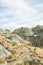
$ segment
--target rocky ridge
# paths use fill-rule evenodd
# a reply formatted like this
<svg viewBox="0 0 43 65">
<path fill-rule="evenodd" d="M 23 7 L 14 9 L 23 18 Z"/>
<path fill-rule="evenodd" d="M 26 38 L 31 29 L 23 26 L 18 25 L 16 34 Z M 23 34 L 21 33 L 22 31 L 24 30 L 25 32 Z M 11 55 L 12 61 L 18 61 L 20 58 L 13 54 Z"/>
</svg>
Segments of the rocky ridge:
<svg viewBox="0 0 43 65">
<path fill-rule="evenodd" d="M 21 34 L 18 31 L 17 29 L 15 33 L 14 32 L 13 33 L 9 30 L 6 29 L 6 30 L 0 30 L 0 65 L 43 65 L 43 47 L 42 46 L 43 46 L 43 41 L 41 40 L 42 43 L 41 43 L 41 45 L 40 45 L 41 47 L 37 46 L 38 44 L 36 46 L 34 44 L 36 44 L 36 41 L 33 43 L 33 41 L 32 40 L 34 40 L 33 36 L 36 38 L 35 32 L 33 31 L 33 28 L 31 30 L 29 29 L 29 31 L 27 31 L 28 30 L 28 28 L 27 29 L 24 28 L 23 30 L 18 30 L 21 31 Z M 28 35 L 30 37 L 29 40 L 27 41 L 27 39 L 26 39 L 24 37 L 22 38 L 22 36 L 21 36 L 23 32 L 23 37 L 25 34 Z M 41 33 L 38 33 L 38 34 L 41 37 L 42 40 L 43 36 L 41 36 Z M 38 43 L 41 42 L 39 41 Z M 16 32 L 18 32 L 18 34 Z M 31 31 L 29 32 L 29 31 Z M 38 40 L 38 38 L 37 39 Z M 21 28 L 20 28 L 21 29 Z M 31 32 L 31 33 L 30 33 Z M 20 34 L 20 35 L 19 34 Z M 21 37 L 20 37 L 21 36 Z M 38 36 L 37 36 L 38 37 Z M 31 38 L 32 37 L 32 38 Z M 23 38 L 24 38 L 24 39 Z M 40 39 L 40 38 L 39 38 Z M 31 40 L 30 40 L 31 39 Z M 42 46 L 41 46 L 42 45 Z"/>
</svg>

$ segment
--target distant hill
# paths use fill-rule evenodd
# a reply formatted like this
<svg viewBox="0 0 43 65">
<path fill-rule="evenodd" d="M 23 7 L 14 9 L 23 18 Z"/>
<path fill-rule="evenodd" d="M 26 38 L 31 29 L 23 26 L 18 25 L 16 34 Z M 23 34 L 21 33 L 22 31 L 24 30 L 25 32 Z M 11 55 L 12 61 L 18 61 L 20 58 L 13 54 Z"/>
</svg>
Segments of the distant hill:
<svg viewBox="0 0 43 65">
<path fill-rule="evenodd" d="M 43 33 L 43 26 L 39 25 L 35 26 L 37 27 L 32 28 L 32 29 L 34 33 L 35 34 L 39 34 Z"/>
<path fill-rule="evenodd" d="M 13 32 L 11 33 L 16 34 L 20 36 L 24 39 L 27 39 L 28 36 L 32 36 L 34 34 L 32 30 L 30 28 L 24 27 L 20 27 L 22 28 L 19 28 L 13 31 Z"/>
<path fill-rule="evenodd" d="M 32 28 L 31 29 L 26 27 L 22 27 L 17 29 L 12 32 L 14 34 L 16 34 L 20 36 L 24 39 L 33 43 L 33 45 L 41 47 L 43 47 L 43 26 L 37 25 L 36 27 Z"/>
<path fill-rule="evenodd" d="M 34 43 L 35 41 L 36 45 L 36 46 L 43 47 L 43 26 L 37 25 L 36 27 L 32 28 L 32 29 L 34 33 L 34 35 L 36 35 Z"/>
</svg>

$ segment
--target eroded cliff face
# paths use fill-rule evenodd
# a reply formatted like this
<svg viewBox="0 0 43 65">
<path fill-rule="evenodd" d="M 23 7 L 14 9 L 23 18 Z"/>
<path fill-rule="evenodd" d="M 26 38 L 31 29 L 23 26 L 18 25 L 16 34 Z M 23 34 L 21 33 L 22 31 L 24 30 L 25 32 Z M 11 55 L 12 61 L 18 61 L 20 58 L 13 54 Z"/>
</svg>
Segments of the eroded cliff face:
<svg viewBox="0 0 43 65">
<path fill-rule="evenodd" d="M 34 32 L 31 31 L 31 30 L 27 31 L 28 29 L 26 29 L 26 30 L 25 29 L 21 30 L 21 33 L 19 33 L 20 30 L 18 30 L 16 32 L 18 32 L 18 36 L 17 33 L 15 33 L 14 32 L 13 33 L 8 30 L 5 31 L 4 30 L 0 30 L 0 65 L 43 65 L 43 47 L 42 46 L 43 46 L 43 37 L 42 34 L 34 35 Z M 22 37 L 20 37 L 22 33 L 24 37 L 24 35 L 28 35 L 30 37 L 28 41 L 25 39 L 25 40 Z M 36 46 L 34 44 L 36 44 L 41 46 Z M 38 40 L 41 39 L 41 42 Z M 38 35 L 41 37 L 38 37 Z M 29 31 L 31 31 L 31 33 Z M 36 43 L 37 41 L 38 43 Z M 35 42 L 33 43 L 33 42 Z M 42 44 L 40 45 L 40 44 Z M 33 29 L 32 29 L 33 30 Z M 24 30 L 25 30 L 25 31 Z M 24 31 L 24 32 L 23 32 Z M 20 34 L 20 35 L 19 34 Z M 34 37 L 33 36 L 34 36 Z M 36 39 L 37 39 L 37 40 Z M 36 40 L 36 41 L 35 40 Z M 42 45 L 42 46 L 41 45 Z"/>
</svg>

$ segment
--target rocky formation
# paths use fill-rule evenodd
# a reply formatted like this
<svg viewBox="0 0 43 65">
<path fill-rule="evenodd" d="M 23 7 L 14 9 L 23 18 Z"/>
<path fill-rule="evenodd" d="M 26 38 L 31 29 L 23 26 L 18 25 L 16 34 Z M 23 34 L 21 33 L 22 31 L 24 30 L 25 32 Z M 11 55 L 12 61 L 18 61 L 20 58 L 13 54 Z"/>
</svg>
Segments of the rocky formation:
<svg viewBox="0 0 43 65">
<path fill-rule="evenodd" d="M 36 46 L 42 47 L 43 49 L 43 26 L 37 25 L 36 27 L 32 28 L 32 29 L 34 33 L 34 35 L 37 35 L 33 38 L 36 39 L 32 41 L 36 44 Z"/>
<path fill-rule="evenodd" d="M 30 28 L 24 27 L 20 27 L 22 28 L 19 28 L 13 31 L 13 32 L 11 33 L 16 34 L 20 36 L 24 39 L 27 39 L 27 36 L 32 36 L 34 34 L 32 30 Z"/>
<path fill-rule="evenodd" d="M 15 34 L 15 33 L 22 37 L 24 39 L 33 43 L 32 45 L 36 46 L 41 47 L 43 48 L 43 26 L 38 25 L 35 27 L 30 29 L 26 27 L 25 28 L 21 27 L 23 28 L 19 28 L 13 31 L 12 33 Z"/>
<path fill-rule="evenodd" d="M 34 28 L 32 28 L 32 30 L 27 28 L 20 28 L 16 30 L 14 32 L 11 32 L 11 31 L 6 29 L 6 30 L 0 30 L 0 65 L 43 65 L 43 36 L 42 33 L 39 33 L 39 32 L 37 34 L 34 32 L 34 30 L 33 30 Z M 27 42 L 26 40 L 28 40 Z M 21 29 L 19 30 L 19 29 Z M 22 31 L 20 32 L 20 31 Z M 22 38 L 22 37 L 24 37 Z M 25 38 L 23 39 L 23 38 Z M 41 40 L 39 41 L 39 40 Z M 36 27 L 37 28 L 37 27 Z M 38 30 L 37 30 L 38 31 Z M 18 34 L 18 35 L 17 35 Z M 21 37 L 20 37 L 21 36 Z M 28 37 L 27 36 L 28 36 Z M 28 38 L 28 39 L 27 39 Z M 24 39 L 25 39 L 25 40 Z M 41 42 L 40 42 L 41 41 Z"/>
<path fill-rule="evenodd" d="M 37 25 L 37 26 L 32 28 L 32 29 L 34 33 L 35 34 L 37 34 L 35 35 L 43 33 L 43 26 Z"/>
</svg>

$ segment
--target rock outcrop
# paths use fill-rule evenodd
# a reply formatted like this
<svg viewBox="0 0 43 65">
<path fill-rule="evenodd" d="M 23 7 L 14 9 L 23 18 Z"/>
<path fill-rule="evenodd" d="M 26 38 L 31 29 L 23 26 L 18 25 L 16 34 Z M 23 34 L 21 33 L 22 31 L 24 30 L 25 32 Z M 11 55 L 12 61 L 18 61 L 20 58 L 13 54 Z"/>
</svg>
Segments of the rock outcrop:
<svg viewBox="0 0 43 65">
<path fill-rule="evenodd" d="M 29 28 L 20 28 L 15 30 L 15 31 L 12 32 L 9 30 L 6 29 L 6 30 L 2 30 L 2 29 L 0 29 L 0 65 L 43 65 L 43 31 L 41 31 L 41 30 L 43 30 L 42 27 L 41 30 L 39 29 L 38 25 L 36 28 L 29 29 Z M 37 27 L 38 27 L 38 28 Z M 36 30 L 35 30 L 36 29 Z M 40 30 L 40 31 L 39 31 Z M 41 31 L 41 32 L 40 31 Z M 42 33 L 41 33 L 42 32 Z M 28 40 L 28 41 L 27 41 Z"/>
</svg>

